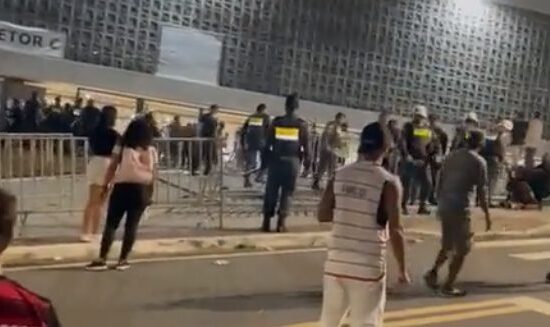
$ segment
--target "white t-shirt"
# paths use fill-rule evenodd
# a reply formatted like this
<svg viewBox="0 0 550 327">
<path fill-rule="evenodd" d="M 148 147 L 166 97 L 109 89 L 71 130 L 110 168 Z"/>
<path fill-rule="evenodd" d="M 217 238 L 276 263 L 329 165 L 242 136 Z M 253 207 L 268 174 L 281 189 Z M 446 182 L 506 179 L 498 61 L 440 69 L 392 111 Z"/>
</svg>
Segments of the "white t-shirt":
<svg viewBox="0 0 550 327">
<path fill-rule="evenodd" d="M 147 149 L 139 148 L 135 149 L 127 147 L 121 147 L 117 145 L 112 152 L 121 156 L 120 162 L 114 178 L 114 183 L 134 183 L 150 185 L 153 181 L 153 176 L 155 167 L 158 162 L 158 157 L 157 150 L 151 146 Z"/>
</svg>

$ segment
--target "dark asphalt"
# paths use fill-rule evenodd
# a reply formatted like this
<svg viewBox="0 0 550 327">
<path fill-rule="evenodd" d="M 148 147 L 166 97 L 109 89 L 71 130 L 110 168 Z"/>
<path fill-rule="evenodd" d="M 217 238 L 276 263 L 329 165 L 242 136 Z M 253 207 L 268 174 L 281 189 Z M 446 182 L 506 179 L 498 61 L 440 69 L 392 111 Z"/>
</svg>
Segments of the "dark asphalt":
<svg viewBox="0 0 550 327">
<path fill-rule="evenodd" d="M 321 282 L 324 253 L 320 252 L 273 254 L 224 258 L 229 264 L 216 264 L 213 258 L 137 264 L 130 271 L 120 272 L 89 273 L 79 269 L 68 269 L 16 272 L 8 273 L 9 276 L 54 301 L 64 326 L 75 327 L 110 326 L 141 327 L 150 326 L 165 327 L 178 326 L 272 327 L 311 321 L 318 317 L 321 303 Z M 533 297 L 550 302 L 550 287 L 541 283 L 550 263 L 542 261 L 526 261 L 508 257 L 509 253 L 548 251 L 549 245 L 474 250 L 461 277 L 462 285 L 470 291 L 469 297 L 459 301 L 478 301 L 523 296 Z M 439 298 L 425 289 L 420 280 L 423 271 L 429 266 L 437 249 L 435 243 L 427 242 L 409 246 L 410 264 L 414 284 L 404 289 L 395 290 L 389 300 L 388 311 L 456 303 L 457 301 Z M 526 327 L 549 326 L 550 316 L 528 312 L 518 314 L 433 325 L 458 327 L 473 326 L 517 327 L 521 323 Z"/>
</svg>

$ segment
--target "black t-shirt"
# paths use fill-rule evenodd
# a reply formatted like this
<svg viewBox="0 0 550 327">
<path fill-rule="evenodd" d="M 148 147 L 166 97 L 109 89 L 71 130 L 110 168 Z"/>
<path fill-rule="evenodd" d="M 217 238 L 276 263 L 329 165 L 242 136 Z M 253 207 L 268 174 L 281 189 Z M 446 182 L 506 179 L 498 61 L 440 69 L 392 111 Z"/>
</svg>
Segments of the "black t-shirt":
<svg viewBox="0 0 550 327">
<path fill-rule="evenodd" d="M 92 132 L 89 138 L 90 149 L 92 154 L 96 156 L 111 156 L 114 147 L 120 139 L 120 135 L 115 130 L 111 129 L 98 128 Z"/>
<path fill-rule="evenodd" d="M 213 137 L 217 136 L 218 122 L 217 118 L 212 115 L 213 114 L 208 113 L 208 114 L 203 115 L 200 120 L 201 124 L 202 124 L 201 129 L 201 137 Z"/>
</svg>

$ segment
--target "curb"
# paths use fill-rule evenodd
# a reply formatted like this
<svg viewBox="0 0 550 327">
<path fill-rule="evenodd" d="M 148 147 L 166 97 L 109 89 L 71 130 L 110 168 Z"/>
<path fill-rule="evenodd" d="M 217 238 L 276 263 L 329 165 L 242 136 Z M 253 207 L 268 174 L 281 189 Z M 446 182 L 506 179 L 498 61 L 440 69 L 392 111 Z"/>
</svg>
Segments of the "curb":
<svg viewBox="0 0 550 327">
<path fill-rule="evenodd" d="M 306 232 L 279 234 L 256 234 L 221 236 L 173 238 L 166 239 L 144 240 L 136 242 L 132 256 L 136 258 L 145 258 L 200 255 L 205 254 L 221 254 L 233 252 L 269 251 L 299 248 L 321 248 L 327 246 L 329 232 Z M 2 264 L 6 267 L 28 266 L 85 262 L 96 258 L 99 250 L 99 244 L 66 243 L 64 244 L 17 246 L 10 247 L 1 256 Z M 474 241 L 520 240 L 550 237 L 550 229 L 548 225 L 528 231 L 492 232 L 474 235 Z M 406 231 L 407 242 L 416 243 L 424 240 L 440 238 L 440 232 L 412 229 Z M 116 258 L 120 250 L 121 241 L 117 241 L 113 245 L 111 252 L 111 257 Z"/>
<path fill-rule="evenodd" d="M 223 253 L 239 251 L 277 250 L 281 249 L 326 247 L 327 243 L 328 232 L 311 232 L 307 233 L 267 234 L 256 234 L 232 236 L 204 237 L 145 240 L 136 242 L 132 256 L 136 258 L 180 256 L 214 253 Z M 65 244 L 26 246 L 13 246 L 8 248 L 2 256 L 2 266 L 9 267 L 70 263 L 88 261 L 98 256 L 99 244 L 70 243 Z M 120 250 L 121 241 L 117 241 L 113 245 L 111 252 L 111 257 L 116 258 Z"/>
</svg>

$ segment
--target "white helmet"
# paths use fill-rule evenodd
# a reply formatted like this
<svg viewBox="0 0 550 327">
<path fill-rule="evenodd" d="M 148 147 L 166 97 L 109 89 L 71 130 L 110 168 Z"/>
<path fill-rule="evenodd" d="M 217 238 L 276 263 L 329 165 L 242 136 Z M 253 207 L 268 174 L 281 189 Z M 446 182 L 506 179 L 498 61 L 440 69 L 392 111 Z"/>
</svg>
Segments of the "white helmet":
<svg viewBox="0 0 550 327">
<path fill-rule="evenodd" d="M 421 105 L 415 105 L 413 108 L 413 114 L 416 115 L 420 116 L 424 118 L 428 118 L 428 110 L 425 106 Z"/>
<path fill-rule="evenodd" d="M 478 118 L 477 113 L 472 111 L 473 112 L 470 112 L 466 115 L 464 121 L 468 120 L 475 121 L 473 122 L 479 123 L 479 122 Z"/>
</svg>

